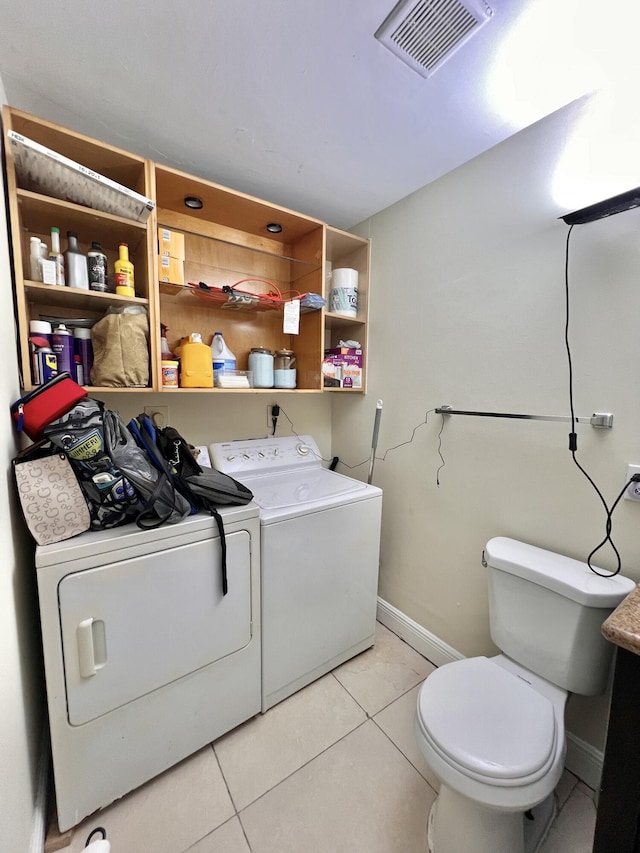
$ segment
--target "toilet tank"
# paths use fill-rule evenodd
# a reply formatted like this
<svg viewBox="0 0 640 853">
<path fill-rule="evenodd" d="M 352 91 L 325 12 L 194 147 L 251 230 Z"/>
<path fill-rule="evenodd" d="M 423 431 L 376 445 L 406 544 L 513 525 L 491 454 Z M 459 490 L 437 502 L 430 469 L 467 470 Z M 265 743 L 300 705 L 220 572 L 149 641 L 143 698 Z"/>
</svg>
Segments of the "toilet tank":
<svg viewBox="0 0 640 853">
<path fill-rule="evenodd" d="M 589 570 L 588 564 L 505 537 L 494 537 L 485 546 L 484 559 L 489 571 L 489 599 L 491 634 L 493 641 L 507 656 L 551 682 L 569 691 L 585 695 L 593 695 L 604 692 L 614 648 L 601 634 L 601 626 L 609 614 L 635 587 L 635 583 L 624 576 L 602 577 Z"/>
</svg>

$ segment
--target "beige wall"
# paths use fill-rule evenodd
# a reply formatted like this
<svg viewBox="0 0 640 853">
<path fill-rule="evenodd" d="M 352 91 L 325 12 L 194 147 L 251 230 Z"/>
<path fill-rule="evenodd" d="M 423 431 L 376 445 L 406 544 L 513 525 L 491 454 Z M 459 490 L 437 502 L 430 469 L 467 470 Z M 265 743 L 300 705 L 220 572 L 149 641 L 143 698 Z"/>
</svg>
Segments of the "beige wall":
<svg viewBox="0 0 640 853">
<path fill-rule="evenodd" d="M 331 443 L 331 401 L 321 394 L 306 394 L 297 396 L 285 393 L 279 395 L 276 389 L 273 394 L 247 395 L 236 396 L 229 394 L 211 397 L 211 394 L 146 394 L 142 395 L 111 392 L 95 396 L 103 400 L 108 407 L 118 411 L 126 421 L 138 414 L 146 407 L 153 409 L 155 405 L 168 406 L 169 421 L 192 445 L 208 445 L 213 442 L 236 439 L 264 438 L 272 433 L 270 410 L 272 404 L 279 404 L 281 412 L 277 424 L 276 436 L 311 434 L 316 440 L 324 457 L 330 459 Z"/>
<path fill-rule="evenodd" d="M 0 659 L 1 686 L 0 697 L 0 849 L 8 851 L 28 851 L 31 839 L 36 785 L 37 763 L 40 751 L 44 701 L 41 671 L 41 650 L 37 617 L 37 604 L 31 547 L 26 538 L 14 495 L 10 461 L 16 452 L 8 407 L 19 395 L 19 386 L 13 322 L 12 288 L 5 216 L 0 215 L 0 314 L 3 318 L 3 362 L 0 374 L 0 406 L 4 414 L 0 421 L 0 450 L 4 471 L 4 488 L 0 489 Z M 4 92 L 0 79 L 0 103 L 5 103 Z M 0 193 L 5 191 L 0 173 Z"/>
<path fill-rule="evenodd" d="M 376 397 L 384 400 L 379 452 L 408 439 L 428 410 L 446 403 L 460 409 L 568 415 L 567 366 L 564 345 L 564 252 L 567 227 L 556 218 L 563 212 L 552 198 L 554 171 L 588 103 L 585 99 L 558 112 L 372 218 L 356 230 L 372 238 L 372 277 L 370 315 L 369 396 L 361 401 L 338 399 L 334 405 L 333 451 L 347 459 L 362 456 L 362 437 L 370 438 Z M 385 462 L 377 462 L 374 481 L 384 489 L 380 596 L 466 656 L 495 650 L 489 638 L 485 573 L 480 562 L 483 545 L 491 536 L 506 535 L 583 560 L 604 535 L 604 515 L 600 502 L 571 461 L 565 424 L 449 417 L 442 433 L 442 452 L 446 462 L 436 486 L 441 417 L 431 414 L 427 425 L 417 430 L 412 444 L 389 453 Z M 623 485 L 627 463 L 640 462 L 640 362 L 637 343 L 640 314 L 640 212 L 634 211 L 573 230 L 571 245 L 571 339 L 574 361 L 576 414 L 588 416 L 595 411 L 614 412 L 616 425 L 608 432 L 579 424 L 579 457 L 611 502 Z M 640 505 L 622 501 L 614 517 L 614 537 L 624 560 L 624 573 L 640 580 Z M 607 701 L 574 698 L 569 705 L 569 729 L 601 749 Z M 601 565 L 612 567 L 611 551 L 598 555 Z"/>
</svg>

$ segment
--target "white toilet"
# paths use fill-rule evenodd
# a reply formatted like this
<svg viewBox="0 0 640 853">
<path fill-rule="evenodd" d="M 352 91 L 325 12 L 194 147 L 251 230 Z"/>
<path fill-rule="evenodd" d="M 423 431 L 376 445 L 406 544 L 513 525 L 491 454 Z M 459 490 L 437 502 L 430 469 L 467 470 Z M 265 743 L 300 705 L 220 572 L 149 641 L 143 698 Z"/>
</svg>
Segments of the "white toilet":
<svg viewBox="0 0 640 853">
<path fill-rule="evenodd" d="M 611 611 L 635 588 L 635 582 L 619 575 L 609 578 L 598 576 L 584 563 L 501 536 L 487 542 L 483 563 L 488 567 L 491 637 L 504 654 L 491 658 L 475 657 L 444 665 L 428 676 L 419 693 L 414 731 L 421 751 L 442 785 L 428 819 L 429 853 L 533 853 L 543 841 L 555 811 L 553 793 L 563 771 L 565 752 L 564 709 L 569 691 L 592 696 L 605 690 L 614 648 L 601 636 L 601 625 Z"/>
</svg>

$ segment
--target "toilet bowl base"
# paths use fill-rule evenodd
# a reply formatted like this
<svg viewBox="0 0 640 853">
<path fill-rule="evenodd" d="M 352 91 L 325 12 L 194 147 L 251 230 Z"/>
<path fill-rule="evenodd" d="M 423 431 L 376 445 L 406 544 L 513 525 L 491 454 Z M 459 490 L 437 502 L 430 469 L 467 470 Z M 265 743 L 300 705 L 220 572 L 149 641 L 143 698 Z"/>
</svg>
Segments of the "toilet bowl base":
<svg viewBox="0 0 640 853">
<path fill-rule="evenodd" d="M 531 810 L 533 820 L 528 819 L 520 812 L 501 812 L 478 805 L 442 784 L 438 795 L 431 808 L 427 824 L 427 839 L 429 853 L 500 853 L 536 853 L 543 844 L 556 813 L 555 798 L 553 794 Z"/>
</svg>

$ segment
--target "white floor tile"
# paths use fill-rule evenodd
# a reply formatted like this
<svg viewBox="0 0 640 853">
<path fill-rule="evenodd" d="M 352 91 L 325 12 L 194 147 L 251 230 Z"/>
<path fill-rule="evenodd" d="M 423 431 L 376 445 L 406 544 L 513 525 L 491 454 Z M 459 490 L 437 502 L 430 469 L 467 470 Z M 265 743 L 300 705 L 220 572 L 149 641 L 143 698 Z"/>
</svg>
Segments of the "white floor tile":
<svg viewBox="0 0 640 853">
<path fill-rule="evenodd" d="M 189 848 L 188 853 L 251 853 L 251 852 L 238 818 L 234 817 L 193 846 Z"/>
<path fill-rule="evenodd" d="M 435 794 L 418 772 L 390 742 L 372 721 L 368 721 L 240 813 L 240 818 L 254 853 L 406 853 L 426 853 L 426 820 Z"/>
<path fill-rule="evenodd" d="M 80 853 L 92 828 L 105 826 L 114 853 L 294 853 L 426 853 L 426 821 L 433 798 L 438 783 L 415 743 L 413 728 L 417 692 L 433 666 L 380 624 L 374 647 L 288 699 L 218 740 L 213 748 L 207 747 L 78 826 L 66 853 Z M 566 770 L 557 788 L 559 812 L 540 853 L 590 853 L 596 818 L 593 791 Z"/>
<path fill-rule="evenodd" d="M 596 796 L 596 792 L 585 783 L 580 780 L 577 780 L 577 788 L 589 798 L 596 802 L 597 797 Z"/>
<path fill-rule="evenodd" d="M 254 718 L 217 741 L 214 747 L 236 808 L 240 810 L 361 724 L 367 718 L 363 711 L 340 684 L 329 674 L 273 707 L 263 715 Z"/>
<path fill-rule="evenodd" d="M 573 774 L 565 769 L 555 790 L 558 810 L 561 810 L 565 804 L 578 783 L 577 777 Z"/>
<path fill-rule="evenodd" d="M 376 723 L 436 791 L 439 789 L 439 781 L 425 760 L 417 744 L 414 733 L 414 722 L 418 692 L 421 685 L 418 685 L 382 710 L 373 718 Z"/>
<path fill-rule="evenodd" d="M 539 853 L 591 853 L 592 849 L 595 826 L 596 810 L 592 799 L 580 790 L 576 786 L 554 822 L 545 843 Z"/>
<path fill-rule="evenodd" d="M 435 667 L 408 645 L 385 627 L 378 623 L 376 629 L 375 646 L 366 651 L 334 670 L 334 675 L 364 709 L 368 714 L 372 716 L 416 685 L 422 682 Z"/>
<path fill-rule="evenodd" d="M 85 820 L 75 830 L 72 844 L 66 849 L 71 853 L 80 853 L 91 830 L 98 826 L 104 827 L 114 853 L 152 852 L 157 853 L 181 853 L 234 815 L 234 809 L 212 748 L 208 746 L 118 801 Z"/>
</svg>

